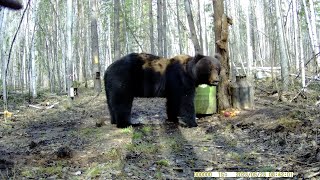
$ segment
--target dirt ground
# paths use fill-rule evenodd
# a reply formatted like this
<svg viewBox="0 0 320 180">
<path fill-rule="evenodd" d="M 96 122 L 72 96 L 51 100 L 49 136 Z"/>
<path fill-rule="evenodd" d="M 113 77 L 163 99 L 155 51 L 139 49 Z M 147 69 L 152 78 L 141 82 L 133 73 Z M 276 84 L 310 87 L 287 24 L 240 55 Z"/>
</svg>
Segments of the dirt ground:
<svg viewBox="0 0 320 180">
<path fill-rule="evenodd" d="M 189 128 L 166 122 L 165 99 L 157 98 L 135 98 L 132 113 L 132 119 L 146 124 L 142 126 L 119 129 L 110 124 L 109 115 L 107 111 L 104 93 L 96 97 L 92 90 L 82 90 L 71 106 L 66 96 L 45 95 L 34 103 L 38 108 L 28 106 L 28 102 L 21 105 L 11 103 L 10 110 L 15 114 L 5 122 L 0 114 L 0 179 L 133 179 L 194 179 L 193 173 L 197 171 L 252 171 L 256 172 L 279 171 L 293 171 L 295 179 L 320 179 L 320 108 L 314 105 L 312 100 L 306 100 L 302 103 L 290 103 L 278 102 L 276 97 L 256 90 L 255 109 L 248 111 L 241 111 L 236 117 L 225 117 L 219 114 L 198 118 L 199 127 Z"/>
</svg>

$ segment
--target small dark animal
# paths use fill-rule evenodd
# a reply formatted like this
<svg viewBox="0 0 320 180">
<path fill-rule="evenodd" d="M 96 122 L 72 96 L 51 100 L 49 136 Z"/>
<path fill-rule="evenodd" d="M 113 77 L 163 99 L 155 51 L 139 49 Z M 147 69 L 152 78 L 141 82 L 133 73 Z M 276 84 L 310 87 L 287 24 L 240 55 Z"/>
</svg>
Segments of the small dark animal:
<svg viewBox="0 0 320 180">
<path fill-rule="evenodd" d="M 16 10 L 22 9 L 22 7 L 23 7 L 21 2 L 18 0 L 0 0 L 0 6 L 6 7 L 11 9 Z"/>
<path fill-rule="evenodd" d="M 104 79 L 108 107 L 111 117 L 111 124 L 117 124 L 117 128 L 124 128 L 132 125 L 130 120 L 133 98 L 136 97 L 165 97 L 167 100 L 166 104 L 167 116 L 169 121 L 176 122 L 180 119 L 189 127 L 196 127 L 197 123 L 195 118 L 194 99 L 196 86 L 202 84 L 217 85 L 219 81 L 220 67 L 220 60 L 221 56 L 217 54 L 213 57 L 198 54 L 193 57 L 186 55 L 179 55 L 172 58 L 168 59 L 145 53 L 132 53 L 125 56 L 111 64 L 105 72 Z"/>
</svg>

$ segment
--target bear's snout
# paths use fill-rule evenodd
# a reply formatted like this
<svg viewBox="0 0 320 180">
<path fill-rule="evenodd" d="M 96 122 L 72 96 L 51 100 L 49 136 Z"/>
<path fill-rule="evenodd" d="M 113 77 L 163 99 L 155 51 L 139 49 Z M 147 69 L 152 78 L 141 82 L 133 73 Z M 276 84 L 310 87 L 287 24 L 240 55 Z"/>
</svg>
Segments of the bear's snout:
<svg viewBox="0 0 320 180">
<path fill-rule="evenodd" d="M 220 82 L 220 78 L 217 72 L 213 72 L 210 77 L 209 80 L 209 84 L 212 85 L 217 86 L 219 83 Z"/>
</svg>

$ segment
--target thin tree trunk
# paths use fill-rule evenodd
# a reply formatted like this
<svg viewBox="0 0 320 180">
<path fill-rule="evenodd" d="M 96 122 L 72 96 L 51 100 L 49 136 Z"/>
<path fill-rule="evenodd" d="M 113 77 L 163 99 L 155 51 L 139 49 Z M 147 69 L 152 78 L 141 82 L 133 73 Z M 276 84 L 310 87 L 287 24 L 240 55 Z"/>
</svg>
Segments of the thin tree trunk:
<svg viewBox="0 0 320 180">
<path fill-rule="evenodd" d="M 195 53 L 198 53 L 203 54 L 203 50 L 201 48 L 197 37 L 196 32 L 195 26 L 192 13 L 191 9 L 190 0 L 184 0 L 185 8 L 187 15 L 191 37 L 191 39 L 193 43 L 195 49 Z"/>
<path fill-rule="evenodd" d="M 179 0 L 176 0 L 176 4 L 177 18 L 178 33 L 179 43 L 179 54 L 182 54 L 183 49 L 182 46 L 182 37 L 181 35 L 182 31 L 181 33 L 180 20 L 180 14 L 179 16 L 180 12 L 179 8 L 180 4 L 179 6 Z"/>
<path fill-rule="evenodd" d="M 67 81 L 68 94 L 70 98 L 73 96 L 72 88 L 73 80 L 74 80 L 73 67 L 72 48 L 72 19 L 73 9 L 72 4 L 73 4 L 72 0 L 67 0 L 67 61 L 68 59 L 67 68 L 67 77 L 68 83 Z"/>
<path fill-rule="evenodd" d="M 163 56 L 163 36 L 162 32 L 163 34 L 162 28 L 163 30 L 163 23 L 162 25 L 163 21 L 163 16 L 162 12 L 163 8 L 162 9 L 163 4 L 162 0 L 157 0 L 157 23 L 158 39 L 158 54 L 159 56 Z"/>
<path fill-rule="evenodd" d="M 298 11 L 297 4 L 298 0 L 293 0 L 292 3 L 293 20 L 294 28 L 294 39 L 295 51 L 294 49 L 295 54 L 295 58 L 296 70 L 299 70 L 300 60 L 299 47 L 300 49 L 299 44 L 298 37 L 300 36 L 299 33 L 298 15 Z M 304 69 L 304 66 L 303 67 Z"/>
<path fill-rule="evenodd" d="M 282 18 L 280 9 L 280 5 L 278 0 L 275 0 L 277 21 L 278 37 L 279 35 L 278 41 L 280 48 L 281 67 L 282 88 L 283 92 L 288 90 L 289 82 L 288 61 L 288 57 L 287 59 L 286 53 L 285 40 L 283 35 L 284 33 L 282 25 Z"/>
<path fill-rule="evenodd" d="M 154 1 L 150 0 L 149 9 L 149 17 L 150 33 L 150 42 L 151 50 L 151 54 L 155 54 L 154 37 L 154 33 L 153 18 L 153 11 L 152 6 L 153 8 L 152 3 Z"/>
<path fill-rule="evenodd" d="M 120 54 L 120 44 L 119 40 L 120 28 L 120 0 L 114 0 L 114 38 L 113 36 L 114 44 L 114 58 L 115 60 L 119 59 L 121 55 Z"/>
<path fill-rule="evenodd" d="M 247 45 L 247 59 L 248 57 L 247 66 L 247 71 L 246 73 L 249 79 L 251 79 L 252 72 L 253 58 L 253 50 L 251 38 L 251 33 L 250 13 L 251 11 L 250 4 L 247 4 L 246 17 L 246 29 Z"/>
<path fill-rule="evenodd" d="M 314 9 L 313 0 L 309 0 L 309 6 L 310 4 L 309 10 L 306 3 L 306 0 L 303 0 L 303 4 L 304 6 L 307 23 L 309 32 L 310 41 L 312 46 L 312 50 L 314 55 L 318 54 L 320 52 L 320 48 L 317 35 L 315 20 L 315 16 Z M 320 67 L 320 56 L 319 54 L 316 58 L 315 56 L 317 67 L 317 74 Z"/>
<path fill-rule="evenodd" d="M 167 4 L 167 0 L 163 0 L 163 25 L 162 29 L 163 43 L 163 56 L 166 57 L 168 56 L 168 52 L 167 37 L 167 11 L 166 12 L 167 7 L 166 2 Z"/>
<path fill-rule="evenodd" d="M 302 87 L 305 88 L 306 86 L 305 71 L 304 53 L 303 50 L 303 42 L 301 36 L 301 25 L 300 23 L 299 30 L 298 40 L 300 47 L 300 63 L 301 75 L 301 79 Z"/>
</svg>

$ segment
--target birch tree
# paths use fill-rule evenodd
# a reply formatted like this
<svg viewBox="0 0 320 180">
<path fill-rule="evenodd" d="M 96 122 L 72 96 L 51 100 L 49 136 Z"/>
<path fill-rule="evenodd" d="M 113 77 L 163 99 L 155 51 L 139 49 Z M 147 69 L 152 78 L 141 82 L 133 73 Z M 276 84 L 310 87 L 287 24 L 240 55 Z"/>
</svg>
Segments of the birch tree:
<svg viewBox="0 0 320 180">
<path fill-rule="evenodd" d="M 201 47 L 200 46 L 199 40 L 198 40 L 196 31 L 194 22 L 192 13 L 191 9 L 190 0 L 184 0 L 185 8 L 187 16 L 189 26 L 191 37 L 191 39 L 193 43 L 195 51 L 195 53 L 198 53 L 203 54 L 203 51 Z"/>
<path fill-rule="evenodd" d="M 162 13 L 163 9 L 163 0 L 157 0 L 157 23 L 158 39 L 158 54 L 159 56 L 163 56 L 163 30 L 162 32 L 163 26 L 163 11 Z"/>
<path fill-rule="evenodd" d="M 67 73 L 67 86 L 69 90 L 68 93 L 69 97 L 72 97 L 73 95 L 73 90 L 72 85 L 74 78 L 73 72 L 73 68 L 72 49 L 72 16 L 73 10 L 72 3 L 73 5 L 73 0 L 67 0 L 67 58 L 68 62 Z"/>
<path fill-rule="evenodd" d="M 250 3 L 248 3 L 246 9 L 246 26 L 247 48 L 247 59 L 248 57 L 247 64 L 247 71 L 246 73 L 249 78 L 250 80 L 251 78 L 251 74 L 253 62 L 253 49 L 251 41 L 251 36 L 252 32 L 251 31 L 250 14 L 251 10 Z"/>
<path fill-rule="evenodd" d="M 120 28 L 120 0 L 114 0 L 114 35 L 113 39 L 114 45 L 114 58 L 115 60 L 119 59 L 121 55 L 120 54 L 120 44 L 119 40 Z"/>
<path fill-rule="evenodd" d="M 153 5 L 152 0 L 150 0 L 149 5 L 149 17 L 150 33 L 150 43 L 151 53 L 154 54 L 155 54 L 154 37 L 154 33 L 153 18 L 153 7 L 152 9 Z"/>
<path fill-rule="evenodd" d="M 32 4 L 31 9 L 32 7 L 32 12 L 30 26 L 31 26 L 30 29 L 29 34 L 33 35 L 31 37 L 30 46 L 31 44 L 30 51 L 30 65 L 31 63 L 29 74 L 30 72 L 30 90 L 33 98 L 35 99 L 37 96 L 37 76 L 36 61 L 35 63 L 36 59 L 35 53 L 36 55 L 35 44 L 35 38 L 36 24 L 36 20 L 37 14 L 36 16 L 37 8 L 37 1 L 33 1 Z"/>
<path fill-rule="evenodd" d="M 275 0 L 275 6 L 277 19 L 278 41 L 280 48 L 281 69 L 282 88 L 283 91 L 287 91 L 288 89 L 289 83 L 289 79 L 288 62 L 288 56 L 287 58 L 286 53 L 285 40 L 283 35 L 284 33 L 282 23 L 282 18 L 280 8 L 280 2 L 277 0 Z"/>
<path fill-rule="evenodd" d="M 306 3 L 306 0 L 303 0 L 303 4 L 304 6 L 307 23 L 308 28 L 309 32 L 309 36 L 312 47 L 312 50 L 316 60 L 317 68 L 317 72 L 320 67 L 320 55 L 317 53 L 320 53 L 320 43 L 319 45 L 318 38 L 316 28 L 316 20 L 315 16 L 313 0 L 309 0 L 309 9 Z"/>
<path fill-rule="evenodd" d="M 97 23 L 98 15 L 97 4 L 97 0 L 93 0 L 92 7 L 93 17 L 92 15 L 91 26 L 92 43 L 91 47 L 92 53 L 92 57 L 94 81 L 94 88 L 97 93 L 101 92 L 101 87 L 100 68 L 99 51 L 98 36 Z"/>
</svg>

